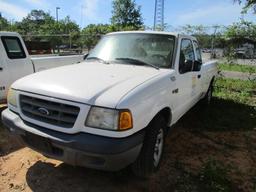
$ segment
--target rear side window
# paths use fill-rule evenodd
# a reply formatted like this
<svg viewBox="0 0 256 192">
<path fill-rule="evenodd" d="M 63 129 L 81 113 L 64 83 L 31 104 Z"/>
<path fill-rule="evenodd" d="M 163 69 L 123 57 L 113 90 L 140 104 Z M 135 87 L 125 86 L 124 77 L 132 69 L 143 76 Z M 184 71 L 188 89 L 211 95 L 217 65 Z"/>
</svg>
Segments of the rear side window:
<svg viewBox="0 0 256 192">
<path fill-rule="evenodd" d="M 5 50 L 8 56 L 8 58 L 13 59 L 17 59 L 26 58 L 26 55 L 19 38 L 18 37 L 2 36 L 1 39 L 5 48 Z"/>
<path fill-rule="evenodd" d="M 202 62 L 201 51 L 199 46 L 197 42 L 195 40 L 194 42 L 195 49 L 196 53 L 197 59 L 199 62 Z"/>
</svg>

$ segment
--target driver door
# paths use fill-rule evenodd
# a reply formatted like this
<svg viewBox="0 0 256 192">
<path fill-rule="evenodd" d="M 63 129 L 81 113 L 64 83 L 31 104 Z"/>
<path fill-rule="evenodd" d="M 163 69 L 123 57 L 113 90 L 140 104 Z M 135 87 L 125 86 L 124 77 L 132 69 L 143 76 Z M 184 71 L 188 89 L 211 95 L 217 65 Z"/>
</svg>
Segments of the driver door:
<svg viewBox="0 0 256 192">
<path fill-rule="evenodd" d="M 193 75 L 192 68 L 194 59 L 195 61 L 195 56 L 192 42 L 190 39 L 184 38 L 185 39 L 181 39 L 180 46 L 179 60 L 177 72 L 177 89 L 172 92 L 176 93 L 177 99 L 177 107 L 176 112 L 178 119 L 185 113 L 190 109 L 193 100 L 192 95 L 193 84 L 192 83 Z"/>
</svg>

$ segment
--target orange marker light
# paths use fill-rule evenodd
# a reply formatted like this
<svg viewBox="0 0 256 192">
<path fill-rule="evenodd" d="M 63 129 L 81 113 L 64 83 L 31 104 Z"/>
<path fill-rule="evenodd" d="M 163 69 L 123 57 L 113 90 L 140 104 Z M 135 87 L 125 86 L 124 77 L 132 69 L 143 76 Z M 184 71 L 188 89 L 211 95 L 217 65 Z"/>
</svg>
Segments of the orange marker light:
<svg viewBox="0 0 256 192">
<path fill-rule="evenodd" d="M 129 129 L 133 127 L 132 116 L 131 112 L 129 111 L 122 111 L 120 112 L 119 121 L 119 130 L 122 131 Z"/>
</svg>

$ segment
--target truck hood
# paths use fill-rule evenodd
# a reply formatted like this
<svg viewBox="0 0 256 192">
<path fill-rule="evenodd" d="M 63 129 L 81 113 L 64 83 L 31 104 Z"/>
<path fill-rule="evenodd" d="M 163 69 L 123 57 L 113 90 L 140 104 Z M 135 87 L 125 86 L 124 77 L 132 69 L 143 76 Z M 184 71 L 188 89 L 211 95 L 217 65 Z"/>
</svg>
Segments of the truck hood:
<svg viewBox="0 0 256 192">
<path fill-rule="evenodd" d="M 153 68 L 144 66 L 139 66 L 119 64 L 106 64 L 95 62 L 83 62 L 83 63 L 52 69 L 30 75 L 23 78 L 15 82 L 12 86 L 12 88 L 19 90 L 67 100 L 93 105 L 115 108 L 120 99 L 130 91 L 144 82 L 166 71 L 166 69 L 157 70 Z"/>
</svg>

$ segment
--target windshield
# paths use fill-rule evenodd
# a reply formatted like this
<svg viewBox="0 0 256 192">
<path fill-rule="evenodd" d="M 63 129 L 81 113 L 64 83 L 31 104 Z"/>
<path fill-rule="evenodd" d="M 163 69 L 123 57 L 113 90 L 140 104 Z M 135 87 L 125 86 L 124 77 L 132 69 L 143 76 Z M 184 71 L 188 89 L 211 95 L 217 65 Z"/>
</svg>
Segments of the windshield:
<svg viewBox="0 0 256 192">
<path fill-rule="evenodd" d="M 122 64 L 145 64 L 161 68 L 170 68 L 173 55 L 174 47 L 175 37 L 171 35 L 145 34 L 132 33 L 122 34 L 115 34 L 104 36 L 89 55 L 87 60 L 96 59 L 101 60 L 106 62 L 104 63 L 113 63 L 111 62 Z M 140 61 L 138 62 L 132 62 L 134 61 Z"/>
</svg>

